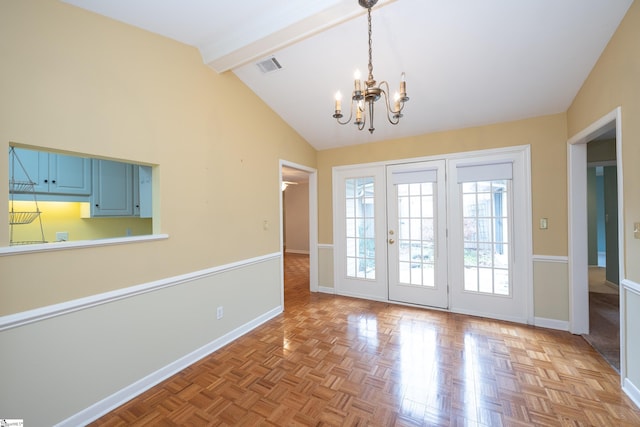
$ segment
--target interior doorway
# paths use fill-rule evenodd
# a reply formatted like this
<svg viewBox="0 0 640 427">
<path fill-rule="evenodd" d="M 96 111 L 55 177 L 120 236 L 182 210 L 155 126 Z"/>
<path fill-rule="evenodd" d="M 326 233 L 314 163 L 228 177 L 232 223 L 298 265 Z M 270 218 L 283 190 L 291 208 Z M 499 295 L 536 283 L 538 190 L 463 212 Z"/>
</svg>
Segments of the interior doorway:
<svg viewBox="0 0 640 427">
<path fill-rule="evenodd" d="M 589 265 L 604 263 L 604 269 L 594 271 L 602 275 L 602 282 L 612 289 L 624 279 L 624 266 L 620 256 L 620 248 L 624 246 L 624 236 L 621 229 L 623 208 L 622 155 L 621 108 L 617 108 L 569 139 L 569 167 L 568 171 L 569 189 L 569 271 L 570 293 L 570 331 L 588 338 L 601 325 L 601 320 L 594 318 L 593 301 L 592 295 L 605 293 L 601 292 L 591 293 L 589 287 Z M 614 154 L 608 161 L 615 167 L 609 175 L 615 184 L 610 192 L 613 196 L 608 202 L 604 202 L 606 215 L 604 222 L 608 224 L 604 260 L 597 262 L 597 252 L 594 261 L 593 248 L 595 238 L 593 233 L 597 233 L 592 224 L 590 231 L 588 215 L 589 207 L 588 149 L 602 143 L 597 141 L 614 141 L 608 149 Z M 624 354 L 625 340 L 621 328 L 620 319 L 624 317 L 624 293 L 619 291 L 609 298 L 617 304 L 616 311 L 607 315 L 614 322 L 615 333 L 609 326 L 609 331 L 601 334 L 609 339 L 608 345 L 617 344 L 616 352 L 618 361 L 612 363 L 620 372 L 622 377 L 626 377 Z M 588 248 L 591 239 L 592 250 Z"/>
<path fill-rule="evenodd" d="M 616 370 L 620 370 L 620 329 L 619 286 L 618 217 L 616 131 L 614 128 L 587 143 L 587 193 L 588 233 L 589 332 L 583 336 Z"/>
<path fill-rule="evenodd" d="M 296 290 L 296 298 L 300 296 L 300 289 L 303 293 L 316 292 L 318 287 L 317 258 L 317 173 L 315 169 L 310 168 L 287 161 L 280 161 L 280 198 L 281 228 L 280 243 L 282 258 L 282 306 L 285 307 L 286 301 L 291 295 L 285 295 L 291 288 Z"/>
</svg>

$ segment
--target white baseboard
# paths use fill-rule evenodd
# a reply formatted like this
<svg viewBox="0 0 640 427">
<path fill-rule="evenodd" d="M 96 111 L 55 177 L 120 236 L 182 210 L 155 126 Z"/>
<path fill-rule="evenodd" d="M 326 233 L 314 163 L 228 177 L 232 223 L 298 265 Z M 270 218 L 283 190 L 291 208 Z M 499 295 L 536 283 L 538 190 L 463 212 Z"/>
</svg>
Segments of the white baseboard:
<svg viewBox="0 0 640 427">
<path fill-rule="evenodd" d="M 545 318 L 535 317 L 534 320 L 534 326 L 565 331 L 569 331 L 569 322 L 561 320 Z"/>
<path fill-rule="evenodd" d="M 309 255 L 311 251 L 307 250 L 301 250 L 291 249 L 287 249 L 286 248 L 285 253 L 296 254 L 300 254 Z"/>
<path fill-rule="evenodd" d="M 449 312 L 454 313 L 485 318 L 488 319 L 492 319 L 522 324 L 529 324 L 526 318 L 517 317 L 513 316 L 501 316 L 490 313 L 481 312 L 473 310 L 461 309 L 453 307 L 449 307 Z"/>
<path fill-rule="evenodd" d="M 318 292 L 330 294 L 335 294 L 335 288 L 331 287 L 321 286 L 318 287 Z"/>
<path fill-rule="evenodd" d="M 640 408 L 640 389 L 635 385 L 626 377 L 623 382 L 622 388 L 624 392 L 625 392 L 638 408 Z"/>
<path fill-rule="evenodd" d="M 60 427 L 85 425 L 95 420 L 132 399 L 154 386 L 212 353 L 282 313 L 282 307 L 280 306 L 269 311 L 249 322 L 235 329 L 215 340 L 141 379 L 59 423 L 55 427 Z"/>
</svg>

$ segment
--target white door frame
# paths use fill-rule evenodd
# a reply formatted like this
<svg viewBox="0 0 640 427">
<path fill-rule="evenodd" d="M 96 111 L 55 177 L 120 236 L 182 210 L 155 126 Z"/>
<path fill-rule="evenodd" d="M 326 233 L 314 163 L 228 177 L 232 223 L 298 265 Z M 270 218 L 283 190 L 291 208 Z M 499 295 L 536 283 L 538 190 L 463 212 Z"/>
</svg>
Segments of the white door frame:
<svg viewBox="0 0 640 427">
<path fill-rule="evenodd" d="M 334 259 L 334 287 L 336 294 L 358 298 L 388 302 L 387 269 L 387 255 L 386 184 L 385 165 L 381 163 L 370 163 L 368 164 L 352 165 L 333 167 L 332 174 L 333 223 Z M 345 212 L 345 180 L 358 177 L 373 177 L 375 200 L 374 204 L 375 252 L 375 278 L 364 278 L 348 276 L 345 262 L 346 256 L 346 248 L 344 242 L 346 235 Z"/>
<path fill-rule="evenodd" d="M 426 162 L 417 162 L 386 165 L 386 195 L 387 229 L 389 233 L 393 230 L 393 235 L 389 234 L 386 238 L 396 240 L 395 245 L 388 246 L 387 255 L 388 271 L 388 297 L 390 301 L 448 310 L 450 305 L 449 296 L 448 264 L 447 209 L 446 160 L 433 160 Z M 434 230 L 434 252 L 435 286 L 417 286 L 406 283 L 401 283 L 399 271 L 401 263 L 399 253 L 402 235 L 398 221 L 398 183 L 406 184 L 415 182 L 426 182 L 434 184 L 433 208 Z M 422 172 L 433 173 L 432 181 L 424 176 L 414 176 Z M 407 176 L 410 181 L 398 182 L 393 176 Z M 416 265 L 422 270 L 422 261 Z"/>
<path fill-rule="evenodd" d="M 282 184 L 283 180 L 282 171 L 282 167 L 288 167 L 300 170 L 309 173 L 309 268 L 310 292 L 318 292 L 318 207 L 317 202 L 318 198 L 317 179 L 317 170 L 306 166 L 285 160 L 280 159 L 279 164 L 279 181 L 278 185 L 279 197 L 280 227 L 280 251 L 282 255 L 281 260 L 281 305 L 284 309 L 284 268 L 283 264 L 284 258 L 284 234 L 283 225 L 284 211 L 282 195 Z"/>
<path fill-rule="evenodd" d="M 621 106 L 617 108 L 593 123 L 572 137 L 568 141 L 568 249 L 570 321 L 570 332 L 577 334 L 589 333 L 588 272 L 588 255 L 587 250 L 588 244 L 586 199 L 587 195 L 587 143 L 601 135 L 615 128 L 616 132 L 616 154 L 618 189 L 618 220 L 619 274 L 621 283 L 625 279 L 624 262 L 624 208 L 622 158 L 622 113 Z M 620 314 L 621 314 L 620 330 L 621 344 L 621 378 L 626 378 L 624 354 L 625 341 L 624 326 L 624 293 L 621 288 Z"/>
<path fill-rule="evenodd" d="M 450 300 L 450 310 L 457 313 L 480 316 L 534 325 L 534 300 L 532 255 L 532 205 L 531 182 L 531 147 L 526 145 L 474 152 L 448 159 L 448 196 L 449 238 L 448 247 L 451 261 L 456 259 L 456 254 L 462 251 L 462 233 L 460 228 L 450 222 L 458 217 L 459 203 L 454 197 L 458 192 L 456 165 L 479 165 L 497 162 L 514 162 L 511 197 L 513 211 L 509 219 L 513 222 L 509 243 L 513 247 L 512 274 L 517 276 L 520 288 L 510 296 L 516 307 L 522 307 L 523 313 L 506 310 L 499 314 L 499 309 L 494 313 L 488 312 L 479 306 L 469 309 L 468 304 L 461 304 L 465 295 L 462 285 L 463 280 L 462 273 L 455 261 L 449 262 Z M 515 224 L 516 218 L 523 218 L 516 228 Z M 478 294 L 477 299 L 490 299 Z M 482 153 L 481 157 L 476 153 Z"/>
</svg>

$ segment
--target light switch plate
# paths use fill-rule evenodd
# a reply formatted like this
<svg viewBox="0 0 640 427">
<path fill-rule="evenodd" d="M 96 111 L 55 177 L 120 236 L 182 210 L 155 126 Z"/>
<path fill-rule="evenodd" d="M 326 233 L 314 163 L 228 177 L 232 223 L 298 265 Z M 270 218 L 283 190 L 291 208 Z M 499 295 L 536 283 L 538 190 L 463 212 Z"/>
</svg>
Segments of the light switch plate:
<svg viewBox="0 0 640 427">
<path fill-rule="evenodd" d="M 636 239 L 640 239 L 640 224 L 639 222 L 635 222 L 637 223 L 634 223 L 634 238 Z"/>
<path fill-rule="evenodd" d="M 548 219 L 546 218 L 541 218 L 539 224 L 539 228 L 542 229 L 548 229 Z"/>
</svg>

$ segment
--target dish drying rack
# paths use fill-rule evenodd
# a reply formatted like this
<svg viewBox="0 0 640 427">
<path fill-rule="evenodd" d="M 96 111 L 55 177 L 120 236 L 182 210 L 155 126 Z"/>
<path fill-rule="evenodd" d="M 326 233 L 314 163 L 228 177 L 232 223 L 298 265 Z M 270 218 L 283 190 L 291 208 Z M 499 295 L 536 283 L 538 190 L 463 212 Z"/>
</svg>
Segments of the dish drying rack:
<svg viewBox="0 0 640 427">
<path fill-rule="evenodd" d="M 10 245 L 16 245 L 40 243 L 46 243 L 42 224 L 41 211 L 39 210 L 36 193 L 34 188 L 36 184 L 30 178 L 24 166 L 15 151 L 14 147 L 10 147 L 9 155 L 11 166 L 12 175 L 9 180 L 10 206 L 9 216 L 10 234 Z M 14 226 L 26 225 L 38 220 L 41 239 L 33 241 L 14 241 Z M 16 211 L 14 208 L 16 194 L 27 194 L 32 196 L 30 202 L 34 208 L 30 210 L 20 210 Z M 19 167 L 26 179 L 20 180 L 15 179 L 17 167 Z"/>
</svg>

